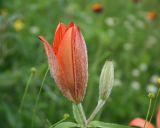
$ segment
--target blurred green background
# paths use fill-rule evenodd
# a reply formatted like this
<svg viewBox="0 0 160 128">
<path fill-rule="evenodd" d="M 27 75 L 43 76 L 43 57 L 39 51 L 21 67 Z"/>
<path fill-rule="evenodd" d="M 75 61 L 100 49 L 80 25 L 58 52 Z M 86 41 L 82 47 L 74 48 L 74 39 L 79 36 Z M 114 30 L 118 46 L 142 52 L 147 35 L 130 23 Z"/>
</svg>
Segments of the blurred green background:
<svg viewBox="0 0 160 128">
<path fill-rule="evenodd" d="M 43 48 L 43 44 L 38 40 L 38 35 L 43 35 L 52 44 L 55 30 L 57 25 L 60 21 L 68 25 L 70 21 L 73 21 L 80 27 L 86 42 L 88 51 L 89 69 L 89 78 L 87 92 L 83 104 L 88 117 L 96 105 L 98 98 L 98 91 L 100 71 L 106 59 L 114 61 L 115 67 L 115 81 L 112 93 L 105 106 L 96 118 L 102 120 L 100 121 L 118 123 L 127 125 L 136 116 L 145 118 L 148 106 L 149 100 L 147 96 L 148 92 L 150 91 L 155 93 L 157 91 L 156 80 L 160 74 L 160 17 L 160 0 L 104 0 L 102 1 L 78 0 L 15 0 L 1 0 L 0 3 L 0 128 L 30 128 L 31 126 L 32 118 L 36 128 L 48 128 L 49 122 L 52 124 L 62 119 L 64 113 L 70 113 L 70 120 L 73 120 L 71 102 L 66 99 L 57 88 L 54 81 L 48 73 L 38 104 L 35 116 L 32 114 L 38 92 L 44 75 L 48 65 L 47 59 Z M 21 114 L 17 113 L 23 96 L 26 83 L 31 73 L 31 67 L 36 67 L 37 71 L 31 81 L 24 103 Z M 101 4 L 103 8 L 99 8 L 99 12 L 96 11 L 95 4 L 97 2 Z"/>
</svg>

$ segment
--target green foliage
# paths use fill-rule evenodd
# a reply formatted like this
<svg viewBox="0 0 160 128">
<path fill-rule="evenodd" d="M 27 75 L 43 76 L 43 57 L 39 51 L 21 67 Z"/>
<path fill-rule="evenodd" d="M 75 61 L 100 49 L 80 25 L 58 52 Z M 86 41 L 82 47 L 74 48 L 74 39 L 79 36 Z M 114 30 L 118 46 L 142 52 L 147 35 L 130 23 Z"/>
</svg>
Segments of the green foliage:
<svg viewBox="0 0 160 128">
<path fill-rule="evenodd" d="M 33 110 L 40 87 L 48 64 L 46 56 L 44 52 L 42 43 L 38 39 L 38 35 L 44 35 L 52 44 L 54 32 L 59 21 L 61 21 L 67 24 L 71 21 L 73 21 L 80 27 L 85 39 L 87 45 L 89 61 L 89 78 L 88 85 L 84 102 L 84 108 L 88 117 L 91 112 L 94 108 L 97 102 L 98 98 L 99 78 L 101 69 L 106 59 L 113 60 L 115 67 L 115 85 L 106 106 L 96 118 L 106 122 L 113 122 L 127 125 L 131 119 L 138 116 L 141 117 L 145 117 L 149 100 L 146 90 L 155 90 L 156 88 L 154 81 L 157 76 L 160 75 L 160 58 L 159 60 L 160 40 L 160 19 L 159 15 L 160 9 L 159 7 L 160 1 L 156 0 L 151 1 L 147 0 L 141 0 L 137 3 L 132 0 L 120 0 L 116 1 L 110 0 L 93 1 L 85 0 L 25 0 L 1 0 L 0 3 L 0 128 L 31 128 L 32 114 Z M 64 113 L 72 114 L 72 110 L 71 103 L 65 98 L 61 94 L 50 75 L 48 74 L 41 93 L 34 119 L 34 127 L 39 128 L 47 128 L 51 125 L 47 123 L 53 124 L 61 119 Z M 25 86 L 30 74 L 30 70 L 33 65 L 37 69 L 28 89 L 21 114 L 18 113 L 18 111 L 22 98 L 24 92 Z M 103 11 L 100 13 L 94 13 L 92 10 L 92 5 L 96 2 L 101 2 L 103 5 Z M 146 18 L 147 14 L 151 10 L 155 10 L 159 16 L 156 19 L 151 21 Z"/>
<path fill-rule="evenodd" d="M 99 121 L 93 121 L 90 123 L 90 127 L 95 128 L 132 128 L 127 126 L 116 124 L 106 123 Z"/>
<path fill-rule="evenodd" d="M 61 123 L 54 127 L 55 128 L 73 128 L 78 127 L 80 126 L 72 122 L 64 122 L 62 123 Z"/>
</svg>

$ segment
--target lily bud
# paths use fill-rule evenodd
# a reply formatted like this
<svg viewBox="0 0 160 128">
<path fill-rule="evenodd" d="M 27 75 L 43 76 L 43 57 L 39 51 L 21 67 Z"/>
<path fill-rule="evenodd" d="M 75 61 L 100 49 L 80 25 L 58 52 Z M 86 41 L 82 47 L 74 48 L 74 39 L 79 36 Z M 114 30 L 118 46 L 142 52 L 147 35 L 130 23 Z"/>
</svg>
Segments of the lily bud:
<svg viewBox="0 0 160 128">
<path fill-rule="evenodd" d="M 52 75 L 59 88 L 63 94 L 65 96 L 70 100 L 76 103 L 78 103 L 82 101 L 84 96 L 87 84 L 88 76 L 88 62 L 86 45 L 83 37 L 78 26 L 72 22 L 67 26 L 62 23 L 59 23 L 55 33 L 53 46 L 50 45 L 46 39 L 42 36 L 39 37 L 40 40 L 43 41 L 45 50 L 48 58 L 51 75 Z"/>
<path fill-rule="evenodd" d="M 109 96 L 111 92 L 113 86 L 114 78 L 114 69 L 113 62 L 111 61 L 106 61 L 102 69 L 100 77 L 100 81 L 99 92 L 99 100 L 101 100 L 105 101 Z"/>
<path fill-rule="evenodd" d="M 33 68 L 32 66 L 31 71 L 34 75 L 37 71 L 38 70 L 34 67 Z"/>
</svg>

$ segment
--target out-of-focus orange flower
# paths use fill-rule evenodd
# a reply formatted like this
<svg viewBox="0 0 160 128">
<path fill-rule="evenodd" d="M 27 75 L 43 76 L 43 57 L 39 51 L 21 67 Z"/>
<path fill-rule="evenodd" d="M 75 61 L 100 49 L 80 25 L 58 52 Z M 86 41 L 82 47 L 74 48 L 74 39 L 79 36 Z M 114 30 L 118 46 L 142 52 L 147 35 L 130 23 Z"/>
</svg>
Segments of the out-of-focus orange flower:
<svg viewBox="0 0 160 128">
<path fill-rule="evenodd" d="M 157 12 L 155 11 L 149 11 L 147 14 L 147 19 L 151 20 L 155 20 L 158 16 Z"/>
<path fill-rule="evenodd" d="M 136 118 L 132 120 L 129 124 L 129 126 L 132 126 L 137 127 L 144 128 L 145 123 L 146 123 L 146 127 L 149 128 L 155 128 L 154 125 L 144 119 L 140 118 Z M 158 109 L 156 121 L 157 125 L 157 128 L 160 128 L 160 106 Z"/>
<path fill-rule="evenodd" d="M 146 122 L 146 126 L 148 126 L 148 128 L 154 128 L 154 125 L 153 125 L 147 121 L 147 122 L 143 119 L 141 118 L 136 118 L 134 119 L 130 122 L 129 126 L 133 126 L 137 127 L 144 128 L 145 122 Z"/>
<path fill-rule="evenodd" d="M 81 33 L 79 28 L 72 22 L 68 25 L 70 26 L 66 26 L 62 23 L 59 23 L 59 24 L 56 30 L 54 38 L 54 42 L 53 47 L 47 42 L 43 36 L 41 36 L 38 38 L 44 42 L 44 46 L 48 59 L 51 73 L 57 84 L 59 88 L 66 97 L 70 100 L 76 103 L 78 103 L 82 101 L 84 96 L 87 84 L 88 76 L 88 63 L 86 45 L 82 34 Z"/>
<path fill-rule="evenodd" d="M 103 4 L 100 3 L 96 3 L 92 5 L 92 9 L 94 13 L 95 12 L 98 13 L 103 11 Z"/>
<path fill-rule="evenodd" d="M 24 28 L 24 24 L 22 20 L 18 19 L 16 20 L 15 21 L 13 25 L 14 29 L 17 31 L 19 31 Z"/>
</svg>

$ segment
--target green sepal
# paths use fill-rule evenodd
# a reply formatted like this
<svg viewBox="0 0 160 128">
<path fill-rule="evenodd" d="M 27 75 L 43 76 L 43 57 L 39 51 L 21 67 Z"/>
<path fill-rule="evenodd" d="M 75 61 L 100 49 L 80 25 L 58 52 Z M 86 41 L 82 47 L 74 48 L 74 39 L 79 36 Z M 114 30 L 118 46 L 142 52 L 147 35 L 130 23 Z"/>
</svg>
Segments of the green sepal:
<svg viewBox="0 0 160 128">
<path fill-rule="evenodd" d="M 80 113 L 77 107 L 78 106 L 74 104 L 72 106 L 73 108 L 73 112 L 74 118 L 77 123 L 82 125 L 83 124 L 83 120 L 81 118 Z"/>
</svg>

